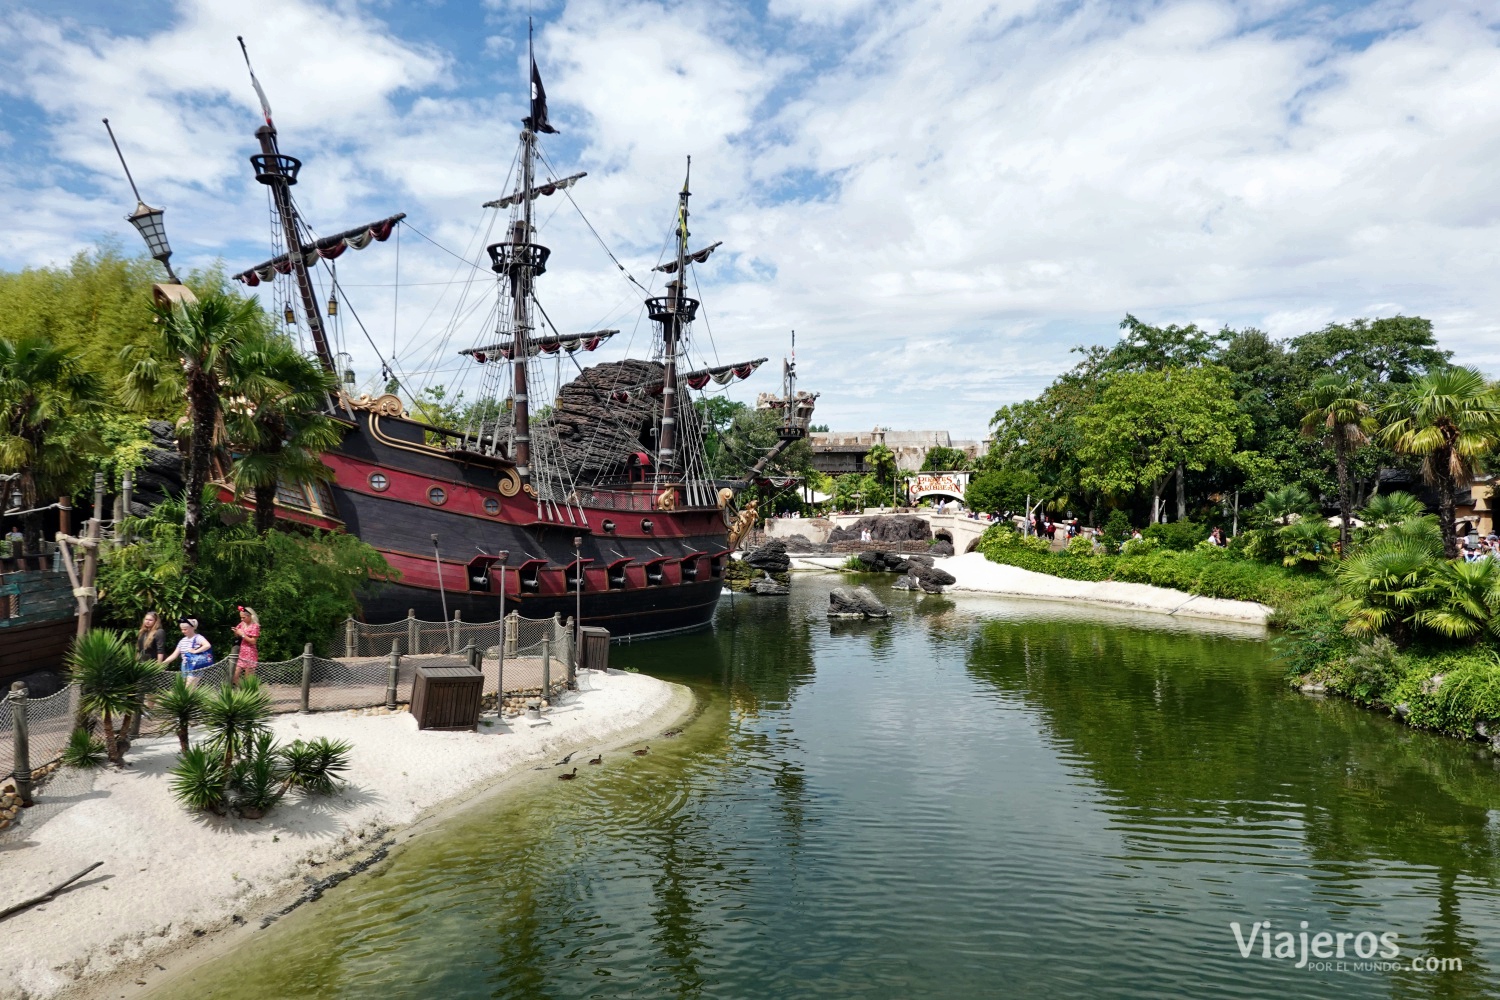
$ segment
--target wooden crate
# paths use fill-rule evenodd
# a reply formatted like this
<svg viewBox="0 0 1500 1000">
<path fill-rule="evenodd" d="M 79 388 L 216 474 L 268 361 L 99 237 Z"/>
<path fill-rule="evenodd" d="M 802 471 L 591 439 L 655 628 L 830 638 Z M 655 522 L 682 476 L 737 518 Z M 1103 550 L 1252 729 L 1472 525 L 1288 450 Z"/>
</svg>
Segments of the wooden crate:
<svg viewBox="0 0 1500 1000">
<path fill-rule="evenodd" d="M 608 670 L 610 633 L 607 628 L 586 626 L 581 629 L 580 654 L 578 665 L 579 669 Z"/>
<path fill-rule="evenodd" d="M 417 667 L 413 684 L 410 712 L 416 718 L 419 729 L 450 731 L 476 731 L 480 712 L 483 680 L 482 673 L 467 666 Z"/>
</svg>

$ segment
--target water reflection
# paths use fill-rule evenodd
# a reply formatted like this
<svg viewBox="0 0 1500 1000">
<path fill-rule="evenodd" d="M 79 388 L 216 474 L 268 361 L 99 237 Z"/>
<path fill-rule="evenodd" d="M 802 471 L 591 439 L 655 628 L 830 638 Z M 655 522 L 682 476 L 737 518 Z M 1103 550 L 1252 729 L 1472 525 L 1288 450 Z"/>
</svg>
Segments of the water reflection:
<svg viewBox="0 0 1500 1000">
<path fill-rule="evenodd" d="M 881 593 L 894 610 L 889 622 L 829 623 L 826 598 L 837 577 L 797 577 L 791 600 L 739 597 L 723 603 L 716 633 L 613 649 L 613 662 L 693 685 L 704 708 L 679 739 L 653 739 L 649 757 L 612 759 L 567 786 L 554 782 L 464 815 L 397 852 L 376 877 L 355 880 L 180 986 L 175 996 L 854 997 L 1454 996 L 1490 996 L 1500 897 L 1495 890 L 1495 767 L 1469 748 L 1397 729 L 1372 714 L 1287 693 L 1255 628 L 962 596 Z M 1227 922 L 1271 919 L 1282 928 L 1397 930 L 1405 952 L 1463 958 L 1463 974 L 1321 972 L 1239 955 Z"/>
</svg>

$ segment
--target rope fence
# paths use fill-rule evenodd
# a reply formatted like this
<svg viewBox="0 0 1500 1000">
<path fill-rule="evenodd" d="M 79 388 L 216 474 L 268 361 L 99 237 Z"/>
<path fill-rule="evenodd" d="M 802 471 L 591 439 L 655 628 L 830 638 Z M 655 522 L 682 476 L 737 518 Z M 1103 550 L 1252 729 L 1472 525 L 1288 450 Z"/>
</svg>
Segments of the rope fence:
<svg viewBox="0 0 1500 1000">
<path fill-rule="evenodd" d="M 553 701 L 575 684 L 577 666 L 571 618 L 526 619 L 513 612 L 502 621 L 467 624 L 456 615 L 452 622 L 432 622 L 415 619 L 380 626 L 350 620 L 331 647 L 346 654 L 332 658 L 315 655 L 310 643 L 302 656 L 283 661 L 258 663 L 253 672 L 271 701 L 273 714 L 396 706 L 409 703 L 417 668 L 472 666 L 483 673 L 482 695 L 488 708 L 519 709 L 529 698 Z M 25 699 L 29 766 L 35 771 L 61 758 L 78 714 L 80 689 L 72 683 L 52 696 Z M 15 772 L 17 740 L 14 701 L 0 695 L 0 778 Z M 196 685 L 213 690 L 232 679 L 237 657 L 233 654 L 193 674 Z M 180 673 L 166 670 L 153 677 L 148 697 L 171 688 Z M 154 728 L 149 709 L 141 731 L 149 732 Z"/>
</svg>

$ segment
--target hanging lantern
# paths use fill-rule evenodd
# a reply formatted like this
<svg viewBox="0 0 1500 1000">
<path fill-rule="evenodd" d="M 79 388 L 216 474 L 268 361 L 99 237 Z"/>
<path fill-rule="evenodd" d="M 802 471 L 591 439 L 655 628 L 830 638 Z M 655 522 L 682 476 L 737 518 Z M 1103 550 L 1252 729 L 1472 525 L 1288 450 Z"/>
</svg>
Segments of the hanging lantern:
<svg viewBox="0 0 1500 1000">
<path fill-rule="evenodd" d="M 330 317 L 336 317 L 338 314 L 338 302 L 335 294 L 331 292 L 327 304 L 327 315 Z"/>
<path fill-rule="evenodd" d="M 289 303 L 284 306 L 284 320 L 287 325 L 294 325 L 296 322 L 295 314 L 292 306 Z"/>
</svg>

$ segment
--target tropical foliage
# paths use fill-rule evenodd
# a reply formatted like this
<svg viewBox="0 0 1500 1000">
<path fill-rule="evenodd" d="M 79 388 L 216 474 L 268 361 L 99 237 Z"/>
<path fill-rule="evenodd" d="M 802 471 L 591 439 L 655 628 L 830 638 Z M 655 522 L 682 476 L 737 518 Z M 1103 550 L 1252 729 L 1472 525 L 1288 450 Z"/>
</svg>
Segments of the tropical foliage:
<svg viewBox="0 0 1500 1000">
<path fill-rule="evenodd" d="M 105 754 L 110 763 L 124 764 L 124 737 L 130 730 L 135 719 L 144 711 L 148 685 L 161 668 L 155 661 L 138 661 L 132 644 L 123 634 L 103 629 L 93 629 L 76 639 L 67 657 L 70 681 L 80 686 L 80 710 L 88 716 L 97 718 L 102 729 Z"/>
</svg>

